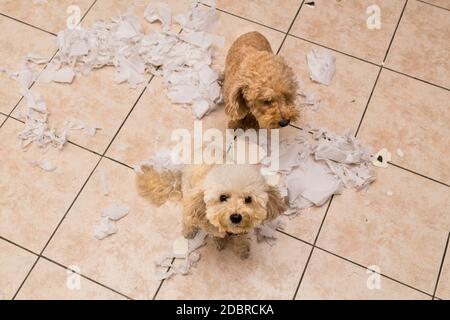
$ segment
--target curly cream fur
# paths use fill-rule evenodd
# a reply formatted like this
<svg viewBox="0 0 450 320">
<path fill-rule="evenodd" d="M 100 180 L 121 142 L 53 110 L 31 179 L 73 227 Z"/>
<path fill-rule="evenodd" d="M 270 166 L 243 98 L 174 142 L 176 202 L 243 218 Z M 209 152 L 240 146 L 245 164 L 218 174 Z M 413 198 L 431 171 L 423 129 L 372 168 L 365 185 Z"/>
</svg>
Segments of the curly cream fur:
<svg viewBox="0 0 450 320">
<path fill-rule="evenodd" d="M 256 129 L 260 128 L 271 129 L 280 127 L 280 121 L 285 120 L 292 123 L 298 119 L 299 113 L 295 105 L 295 101 L 297 93 L 297 84 L 293 71 L 286 63 L 282 57 L 274 55 L 267 39 L 261 34 L 257 32 L 250 32 L 239 37 L 232 45 L 227 56 L 224 77 L 224 94 L 225 110 L 230 119 L 229 127 L 233 129 L 241 128 L 245 129 L 252 128 Z"/>
<path fill-rule="evenodd" d="M 256 166 L 242 165 L 189 165 L 184 168 L 181 173 L 165 171 L 160 173 L 150 166 L 144 166 L 141 171 L 137 173 L 137 184 L 140 194 L 147 198 L 157 206 L 172 198 L 172 194 L 182 195 L 183 211 L 183 235 L 187 238 L 193 238 L 199 229 L 203 229 L 215 238 L 215 242 L 219 250 L 223 249 L 229 241 L 233 249 L 242 259 L 249 257 L 250 247 L 247 237 L 249 232 L 266 220 L 271 220 L 286 210 L 286 205 L 276 189 L 267 185 Z M 242 221 L 237 224 L 231 222 L 230 216 L 237 213 L 242 216 Z M 221 196 L 226 196 L 226 201 L 221 201 Z"/>
</svg>

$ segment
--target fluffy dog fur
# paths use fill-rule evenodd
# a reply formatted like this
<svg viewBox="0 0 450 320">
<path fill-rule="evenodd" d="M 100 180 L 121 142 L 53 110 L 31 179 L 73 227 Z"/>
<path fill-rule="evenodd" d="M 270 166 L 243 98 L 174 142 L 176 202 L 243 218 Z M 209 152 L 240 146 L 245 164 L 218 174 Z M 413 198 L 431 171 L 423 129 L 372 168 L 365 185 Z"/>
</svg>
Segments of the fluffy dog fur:
<svg viewBox="0 0 450 320">
<path fill-rule="evenodd" d="M 256 167 L 245 165 L 191 165 L 184 167 L 181 172 L 159 172 L 149 165 L 143 165 L 137 175 L 137 184 L 139 192 L 157 206 L 162 204 L 171 198 L 182 198 L 183 208 L 183 235 L 187 238 L 193 238 L 200 228 L 212 235 L 219 250 L 223 249 L 229 241 L 232 245 L 235 253 L 243 259 L 248 258 L 250 251 L 250 245 L 246 234 L 265 221 L 273 219 L 286 210 L 286 206 L 277 189 L 268 185 Z M 240 215 L 242 219 L 239 223 L 233 223 L 231 216 L 236 214 Z"/>
<path fill-rule="evenodd" d="M 274 55 L 267 39 L 261 34 L 257 32 L 250 32 L 239 37 L 233 44 L 228 53 L 224 75 L 224 94 L 225 110 L 230 119 L 228 126 L 233 129 L 241 128 L 245 130 L 251 128 L 257 129 L 261 128 L 270 129 L 282 127 L 297 120 L 299 116 L 298 110 L 295 106 L 295 101 L 297 94 L 297 83 L 292 69 L 287 65 L 282 57 Z"/>
</svg>

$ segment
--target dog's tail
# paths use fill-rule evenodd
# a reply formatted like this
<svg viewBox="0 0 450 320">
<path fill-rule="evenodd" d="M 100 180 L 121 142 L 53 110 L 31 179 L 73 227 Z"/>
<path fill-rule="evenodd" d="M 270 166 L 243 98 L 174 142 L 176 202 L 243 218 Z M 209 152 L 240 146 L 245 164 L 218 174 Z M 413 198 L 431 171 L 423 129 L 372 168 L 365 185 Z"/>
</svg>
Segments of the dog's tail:
<svg viewBox="0 0 450 320">
<path fill-rule="evenodd" d="M 181 170 L 156 170 L 154 166 L 150 164 L 142 164 L 136 171 L 136 181 L 138 190 L 140 195 L 148 199 L 153 205 L 160 206 L 169 200 L 179 200 L 182 198 L 181 181 Z"/>
</svg>

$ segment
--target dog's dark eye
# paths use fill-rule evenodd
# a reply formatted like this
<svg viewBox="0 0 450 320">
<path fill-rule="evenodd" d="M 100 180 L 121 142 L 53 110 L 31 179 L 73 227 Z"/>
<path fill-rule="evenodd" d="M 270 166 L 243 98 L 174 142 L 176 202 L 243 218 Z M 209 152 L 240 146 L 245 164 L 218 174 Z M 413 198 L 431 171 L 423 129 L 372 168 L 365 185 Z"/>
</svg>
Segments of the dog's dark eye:
<svg viewBox="0 0 450 320">
<path fill-rule="evenodd" d="M 220 197 L 220 201 L 223 202 L 227 201 L 229 197 L 226 195 L 221 195 Z"/>
<path fill-rule="evenodd" d="M 251 203 L 252 201 L 252 197 L 249 196 L 245 198 L 245 203 Z"/>
<path fill-rule="evenodd" d="M 265 105 L 269 105 L 273 102 L 270 100 L 263 100 L 263 104 Z"/>
</svg>

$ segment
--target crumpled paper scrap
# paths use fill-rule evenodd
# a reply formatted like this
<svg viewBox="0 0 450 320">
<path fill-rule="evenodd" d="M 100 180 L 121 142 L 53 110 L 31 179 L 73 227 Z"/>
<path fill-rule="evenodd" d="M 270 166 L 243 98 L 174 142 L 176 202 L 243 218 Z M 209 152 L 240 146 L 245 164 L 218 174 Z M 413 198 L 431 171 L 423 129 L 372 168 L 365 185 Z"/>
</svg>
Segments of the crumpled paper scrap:
<svg viewBox="0 0 450 320">
<path fill-rule="evenodd" d="M 336 70 L 336 59 L 334 55 L 330 52 L 324 49 L 312 49 L 307 55 L 307 59 L 308 65 L 310 72 L 310 76 L 313 81 L 329 86 L 335 74 Z"/>
<path fill-rule="evenodd" d="M 129 208 L 118 204 L 114 202 L 110 207 L 106 208 L 102 211 L 102 217 L 99 224 L 95 228 L 94 233 L 94 237 L 98 239 L 98 240 L 102 240 L 109 236 L 114 234 L 118 232 L 118 228 L 117 227 L 116 222 L 125 217 L 129 212 Z"/>
<path fill-rule="evenodd" d="M 47 160 L 43 160 L 41 161 L 34 161 L 33 164 L 34 165 L 45 171 L 50 172 L 54 172 L 55 170 L 56 172 L 57 166 L 52 163 L 51 161 Z"/>
<path fill-rule="evenodd" d="M 169 31 L 172 23 L 172 14 L 170 6 L 165 3 L 159 2 L 157 3 L 150 3 L 146 8 L 144 14 L 145 19 L 152 24 L 156 21 L 160 21 L 162 26 L 162 30 Z"/>
<path fill-rule="evenodd" d="M 169 270 L 157 271 L 157 276 L 159 280 L 168 279 L 178 274 L 185 275 L 189 274 L 191 270 L 197 263 L 200 259 L 200 254 L 195 251 L 207 244 L 206 241 L 207 234 L 204 230 L 199 230 L 195 237 L 191 240 L 181 239 L 176 239 L 173 245 L 172 252 L 164 255 L 156 260 L 155 264 L 157 268 L 170 268 Z M 180 265 L 173 265 L 173 259 L 177 259 L 182 260 Z"/>
</svg>

